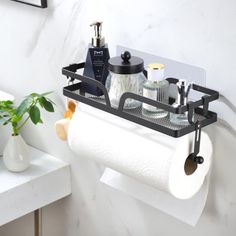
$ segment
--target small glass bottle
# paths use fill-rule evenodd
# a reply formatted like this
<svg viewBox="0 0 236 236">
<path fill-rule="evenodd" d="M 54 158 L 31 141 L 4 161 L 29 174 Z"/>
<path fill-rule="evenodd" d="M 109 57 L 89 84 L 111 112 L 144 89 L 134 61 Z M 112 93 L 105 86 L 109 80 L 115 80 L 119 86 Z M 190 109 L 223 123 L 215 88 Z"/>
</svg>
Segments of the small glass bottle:
<svg viewBox="0 0 236 236">
<path fill-rule="evenodd" d="M 192 84 L 190 83 L 188 83 L 184 80 L 178 80 L 180 81 L 176 83 L 177 89 L 177 97 L 175 103 L 171 106 L 175 107 L 187 105 L 189 92 Z M 170 113 L 170 122 L 177 125 L 183 125 L 181 126 L 189 125 L 188 117 L 188 113 L 187 111 L 182 114 L 180 114 Z"/>
<path fill-rule="evenodd" d="M 168 93 L 169 87 L 169 83 L 168 81 L 164 79 L 164 70 L 165 66 L 163 64 L 157 63 L 153 63 L 148 65 L 148 80 L 145 81 L 143 85 L 143 96 L 160 102 L 168 104 L 168 100 L 169 98 Z M 149 117 L 152 118 L 162 118 L 167 116 L 168 112 L 164 110 L 154 106 L 148 105 L 150 104 L 143 103 L 142 108 L 142 112 L 143 116 Z"/>
</svg>

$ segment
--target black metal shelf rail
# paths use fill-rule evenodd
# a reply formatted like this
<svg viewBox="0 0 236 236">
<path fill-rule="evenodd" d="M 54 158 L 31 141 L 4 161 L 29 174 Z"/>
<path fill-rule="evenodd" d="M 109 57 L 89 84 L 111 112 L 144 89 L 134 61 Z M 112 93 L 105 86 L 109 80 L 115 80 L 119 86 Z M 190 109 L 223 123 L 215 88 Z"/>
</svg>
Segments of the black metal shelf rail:
<svg viewBox="0 0 236 236">
<path fill-rule="evenodd" d="M 84 68 L 85 63 L 80 63 L 78 64 L 73 64 L 69 66 L 62 69 L 62 74 L 66 76 L 70 81 L 78 80 L 96 86 L 103 91 L 104 101 L 103 103 L 89 97 L 85 95 L 85 93 L 81 88 L 81 83 L 74 83 L 70 85 L 63 88 L 63 94 L 68 97 L 117 116 L 128 120 L 138 124 L 160 132 L 168 135 L 174 137 L 180 137 L 191 132 L 196 131 L 200 127 L 204 127 L 209 125 L 217 121 L 217 114 L 209 110 L 209 103 L 219 98 L 219 92 L 194 84 L 192 85 L 192 89 L 205 94 L 201 99 L 193 102 L 189 102 L 188 104 L 184 106 L 174 107 L 169 104 L 165 104 L 133 93 L 127 92 L 122 95 L 120 100 L 119 107 L 117 108 L 112 107 L 110 101 L 108 93 L 104 85 L 96 80 L 90 78 L 76 73 L 80 69 Z M 177 127 L 163 125 L 163 122 L 158 122 L 153 119 L 147 119 L 141 116 L 142 115 L 137 116 L 133 114 L 128 110 L 124 110 L 124 105 L 127 98 L 131 98 L 142 102 L 165 110 L 172 113 L 180 114 L 188 111 L 188 117 L 190 124 L 186 126 L 175 126 Z M 197 122 L 192 122 L 192 118 L 195 113 L 201 116 L 201 120 L 195 121 Z M 168 78 L 169 83 L 177 83 L 179 79 L 172 78 Z"/>
</svg>

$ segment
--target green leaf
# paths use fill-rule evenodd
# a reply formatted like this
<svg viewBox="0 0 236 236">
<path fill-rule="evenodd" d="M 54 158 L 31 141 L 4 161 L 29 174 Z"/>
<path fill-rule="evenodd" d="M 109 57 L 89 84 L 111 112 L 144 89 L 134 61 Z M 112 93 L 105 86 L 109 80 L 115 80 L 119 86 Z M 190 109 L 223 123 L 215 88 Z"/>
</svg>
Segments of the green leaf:
<svg viewBox="0 0 236 236">
<path fill-rule="evenodd" d="M 42 108 L 44 108 L 44 100 L 43 102 L 44 98 L 43 100 L 44 97 L 40 97 L 38 100 L 39 103 Z"/>
<path fill-rule="evenodd" d="M 34 105 L 34 106 L 31 107 L 29 111 L 30 118 L 31 120 L 35 125 L 40 122 L 41 118 L 40 117 L 40 111 L 38 107 Z"/>
<path fill-rule="evenodd" d="M 54 108 L 51 102 L 46 99 L 45 97 L 41 97 L 39 100 L 41 106 L 45 108 L 45 110 L 47 110 L 49 112 L 54 112 Z"/>
<path fill-rule="evenodd" d="M 50 99 L 48 98 L 46 99 L 54 105 L 55 105 L 57 104 Z"/>
<path fill-rule="evenodd" d="M 4 125 L 4 123 L 5 123 L 10 119 L 8 119 L 4 117 L 0 116 L 0 125 Z"/>
<path fill-rule="evenodd" d="M 52 103 L 49 101 L 47 101 L 45 106 L 43 107 L 49 112 L 54 112 L 54 108 Z"/>
<path fill-rule="evenodd" d="M 37 93 L 32 93 L 28 96 L 26 97 L 39 97 L 41 95 Z"/>
<path fill-rule="evenodd" d="M 1 101 L 0 105 L 1 104 L 2 105 L 3 103 L 4 106 L 8 106 L 13 104 L 13 102 L 9 100 L 4 100 L 6 101 Z"/>
<path fill-rule="evenodd" d="M 11 117 L 12 122 L 18 123 L 22 118 L 22 117 L 16 114 L 12 114 Z"/>
<path fill-rule="evenodd" d="M 49 112 L 54 112 L 54 104 L 55 104 L 52 100 L 47 97 L 47 95 L 51 94 L 53 92 L 48 92 L 40 94 L 36 93 L 37 92 L 32 92 L 32 93 L 25 97 L 18 107 L 15 107 L 12 101 L 0 101 L 0 125 L 5 125 L 11 123 L 13 129 L 13 133 L 15 134 L 19 133 L 19 130 L 27 123 L 28 119 L 32 119 L 31 120 L 34 124 L 43 123 L 42 119 L 41 118 L 40 109 L 39 111 L 40 106 Z M 22 122 L 21 121 L 26 113 L 28 113 L 29 117 L 23 122 Z M 20 122 L 21 122 L 20 126 L 18 126 Z"/>
<path fill-rule="evenodd" d="M 21 103 L 16 110 L 17 115 L 21 117 L 22 116 L 27 112 L 31 105 L 33 101 L 31 97 L 28 97 L 24 99 Z"/>
<path fill-rule="evenodd" d="M 10 123 L 11 121 L 11 119 L 7 119 L 9 120 L 6 120 L 5 124 L 4 122 L 3 125 L 6 125 Z"/>
<path fill-rule="evenodd" d="M 53 91 L 48 91 L 50 92 L 46 92 L 39 95 L 42 97 L 44 97 L 48 95 L 53 93 Z"/>
<path fill-rule="evenodd" d="M 13 103 L 12 101 L 7 100 L 5 101 L 0 101 L 0 113 L 8 112 L 12 112 L 14 110 Z"/>
</svg>

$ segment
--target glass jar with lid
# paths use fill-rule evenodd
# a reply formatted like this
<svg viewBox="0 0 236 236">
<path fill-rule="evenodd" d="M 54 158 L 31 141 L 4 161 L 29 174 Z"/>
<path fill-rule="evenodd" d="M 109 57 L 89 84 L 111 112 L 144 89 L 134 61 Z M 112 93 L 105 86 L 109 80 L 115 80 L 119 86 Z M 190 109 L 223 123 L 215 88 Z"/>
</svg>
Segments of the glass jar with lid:
<svg viewBox="0 0 236 236">
<path fill-rule="evenodd" d="M 144 64 L 143 59 L 139 58 L 140 57 L 131 56 L 130 52 L 126 51 L 120 56 L 111 58 L 108 62 L 108 66 L 109 74 L 106 81 L 106 88 L 107 88 L 112 107 L 118 108 L 121 96 L 126 92 L 129 92 L 137 94 L 142 95 L 143 84 L 146 79 L 143 73 L 144 68 Z M 127 99 L 124 105 L 124 109 L 134 109 L 141 106 L 141 102 L 133 99 Z"/>
</svg>

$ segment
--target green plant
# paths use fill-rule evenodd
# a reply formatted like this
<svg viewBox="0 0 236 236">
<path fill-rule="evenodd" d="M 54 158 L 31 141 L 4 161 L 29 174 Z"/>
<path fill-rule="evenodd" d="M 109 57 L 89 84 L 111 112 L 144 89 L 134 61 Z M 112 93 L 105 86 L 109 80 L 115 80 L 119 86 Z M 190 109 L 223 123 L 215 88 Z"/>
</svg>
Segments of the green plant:
<svg viewBox="0 0 236 236">
<path fill-rule="evenodd" d="M 54 102 L 47 97 L 52 92 L 48 92 L 46 93 L 40 94 L 36 93 L 32 93 L 26 97 L 24 99 L 20 104 L 18 107 L 15 107 L 12 101 L 0 101 L 0 125 L 4 125 L 11 124 L 12 128 L 12 135 L 16 136 L 19 135 L 21 129 L 22 129 L 29 119 L 36 125 L 39 123 L 43 123 L 42 119 L 41 118 L 40 108 L 44 109 L 49 112 L 54 112 L 54 108 L 53 106 Z"/>
</svg>

